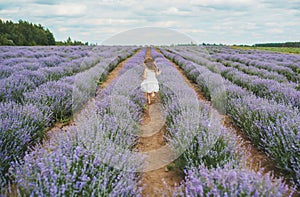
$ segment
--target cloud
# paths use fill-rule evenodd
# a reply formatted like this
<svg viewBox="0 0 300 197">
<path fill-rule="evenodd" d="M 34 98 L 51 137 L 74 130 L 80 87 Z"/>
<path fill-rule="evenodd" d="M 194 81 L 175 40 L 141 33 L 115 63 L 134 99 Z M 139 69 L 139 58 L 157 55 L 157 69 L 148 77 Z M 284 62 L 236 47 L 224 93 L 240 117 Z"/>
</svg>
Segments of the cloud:
<svg viewBox="0 0 300 197">
<path fill-rule="evenodd" d="M 23 8 L 27 11 L 32 13 L 30 14 L 34 16 L 47 17 L 45 18 L 54 17 L 70 17 L 72 16 L 77 17 L 85 15 L 86 11 L 86 6 L 83 4 L 65 3 L 61 3 L 59 4 L 50 4 L 52 5 L 46 4 L 34 4 L 30 6 L 32 7 Z"/>
<path fill-rule="evenodd" d="M 270 28 L 272 29 L 267 29 L 268 34 L 269 33 L 276 34 L 280 34 L 284 33 L 284 30 L 280 28 Z"/>
<path fill-rule="evenodd" d="M 20 19 L 40 24 L 50 29 L 54 33 L 56 40 L 61 40 L 65 39 L 69 36 L 73 39 L 100 43 L 104 40 L 112 36 L 124 31 L 142 27 L 163 27 L 178 31 L 191 36 L 194 39 L 200 42 L 227 43 L 254 43 L 265 40 L 270 40 L 285 41 L 286 39 L 299 41 L 300 23 L 300 2 L 297 0 L 277 1 L 267 0 L 193 0 L 189 1 L 173 0 L 147 0 L 143 1 L 131 0 L 89 0 L 85 1 L 73 0 L 59 1 L 61 0 L 12 0 L 0 2 L 0 13 L 1 19 L 6 19 L 17 21 Z"/>
<path fill-rule="evenodd" d="M 162 13 L 166 15 L 170 15 L 181 16 L 189 16 L 191 13 L 188 11 L 181 10 L 173 6 L 164 11 Z"/>
<path fill-rule="evenodd" d="M 96 18 L 92 19 L 84 20 L 85 25 L 86 24 L 93 25 L 98 25 L 103 26 L 101 25 L 107 26 L 107 25 L 111 26 L 126 25 L 134 24 L 138 23 L 139 20 L 131 19 L 122 19 L 106 18 Z"/>
<path fill-rule="evenodd" d="M 17 9 L 2 9 L 4 10 L 0 10 L 0 15 L 6 15 L 15 14 L 19 12 L 19 10 Z"/>
<path fill-rule="evenodd" d="M 67 4 L 61 4 L 53 6 L 52 9 L 53 11 L 56 10 L 57 15 L 64 16 L 66 16 L 81 15 L 85 14 L 86 10 L 86 6 L 82 4 L 76 4 L 71 3 Z"/>
<path fill-rule="evenodd" d="M 164 28 L 152 27 L 144 27 L 142 28 L 138 28 L 123 32 L 119 33 L 108 39 L 103 42 L 103 44 L 110 45 L 120 45 L 118 44 L 124 45 L 133 44 L 138 45 L 142 44 L 143 45 L 168 45 L 178 43 L 190 43 L 194 41 L 188 36 L 179 32 L 172 30 Z"/>
<path fill-rule="evenodd" d="M 57 29 L 59 30 L 57 31 L 62 32 L 66 32 L 70 29 L 63 27 Z"/>
<path fill-rule="evenodd" d="M 55 5 L 61 3 L 61 0 L 49 0 L 51 1 L 47 0 L 34 0 L 31 2 L 35 4 L 50 5 Z"/>
<path fill-rule="evenodd" d="M 256 5 L 257 1 L 255 0 L 191 0 L 191 5 L 201 7 L 207 8 L 211 8 L 217 10 L 236 10 L 247 9 Z"/>
<path fill-rule="evenodd" d="M 261 0 L 261 3 L 267 7 L 268 8 L 275 9 L 273 8 L 284 9 L 290 9 L 299 10 L 300 8 L 300 2 L 297 0 L 291 0 L 279 1 L 275 1 L 274 3 L 274 0 Z"/>
</svg>

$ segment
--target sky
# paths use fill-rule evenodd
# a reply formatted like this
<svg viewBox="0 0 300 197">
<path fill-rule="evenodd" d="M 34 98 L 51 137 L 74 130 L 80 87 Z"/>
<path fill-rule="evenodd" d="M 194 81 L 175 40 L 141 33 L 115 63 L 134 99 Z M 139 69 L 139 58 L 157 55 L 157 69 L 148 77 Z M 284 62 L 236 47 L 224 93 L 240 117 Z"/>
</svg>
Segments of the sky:
<svg viewBox="0 0 300 197">
<path fill-rule="evenodd" d="M 142 1 L 134 0 L 21 0 L 0 0 L 0 19 L 5 20 L 11 20 L 15 22 L 21 19 L 36 24 L 40 24 L 52 32 L 56 40 L 66 40 L 70 36 L 72 40 L 77 40 L 97 44 L 136 44 L 175 44 L 189 42 L 200 43 L 233 44 L 246 44 L 251 45 L 256 43 L 277 42 L 300 41 L 300 0 L 287 0 L 283 1 L 271 0 L 191 0 L 187 1 L 181 0 L 146 0 Z"/>
</svg>

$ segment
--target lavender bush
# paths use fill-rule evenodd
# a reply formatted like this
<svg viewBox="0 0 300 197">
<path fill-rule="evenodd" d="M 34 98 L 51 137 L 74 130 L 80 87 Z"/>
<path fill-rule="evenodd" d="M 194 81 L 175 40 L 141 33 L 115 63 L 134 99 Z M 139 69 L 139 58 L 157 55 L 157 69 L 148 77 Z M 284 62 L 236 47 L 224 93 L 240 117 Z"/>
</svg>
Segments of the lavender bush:
<svg viewBox="0 0 300 197">
<path fill-rule="evenodd" d="M 193 90 L 185 83 L 183 79 L 169 61 L 162 57 L 157 57 L 156 59 L 163 70 L 165 74 L 164 78 L 162 79 L 163 85 L 163 101 L 167 107 L 166 107 L 168 116 L 167 120 L 169 120 L 168 129 L 170 130 L 171 136 L 170 141 L 175 141 L 179 144 L 185 142 L 184 138 L 188 138 L 192 135 L 187 135 L 188 132 L 194 132 L 194 137 L 189 142 L 182 156 L 187 161 L 194 161 L 196 164 L 201 157 L 207 154 L 215 155 L 216 152 L 219 152 L 224 161 L 228 159 L 225 155 L 228 153 L 221 153 L 226 144 L 229 148 L 229 141 L 224 133 L 230 133 L 221 124 L 220 116 L 207 103 L 199 102 Z M 220 160 L 215 163 L 212 160 L 211 164 L 213 167 L 217 163 L 221 164 Z M 172 87 L 175 93 L 168 93 L 171 91 L 166 87 Z M 206 160 L 208 162 L 213 157 L 208 156 Z M 177 135 L 181 132 L 186 132 L 185 134 Z M 232 151 L 234 146 L 230 144 L 231 149 Z M 155 52 L 154 55 L 159 56 Z M 189 68 L 188 64 L 186 68 Z M 236 142 L 238 140 L 232 140 Z M 225 152 L 228 150 L 224 149 Z"/>
<path fill-rule="evenodd" d="M 1 157 L 0 164 L 0 187 L 3 187 L 7 180 L 8 174 L 8 170 L 12 161 L 21 160 L 25 153 L 27 149 L 43 139 L 45 133 L 45 129 L 49 126 L 51 120 L 49 116 L 51 114 L 47 108 L 42 111 L 34 105 L 30 104 L 22 106 L 13 102 L 9 102 L 7 103 L 0 103 L 0 153 Z"/>
<path fill-rule="evenodd" d="M 231 49 L 228 47 L 224 47 L 217 49 L 214 47 L 206 47 L 205 49 L 209 51 L 211 55 L 215 58 L 222 57 L 222 59 L 237 62 L 244 64 L 248 66 L 252 66 L 270 71 L 274 71 L 284 76 L 289 80 L 293 82 L 299 81 L 299 72 L 300 64 L 299 55 L 283 54 L 271 52 L 256 50 L 239 50 Z"/>
<path fill-rule="evenodd" d="M 237 125 L 244 130 L 251 139 L 254 145 L 265 151 L 276 163 L 277 167 L 287 172 L 298 186 L 300 184 L 299 180 L 300 176 L 300 170 L 299 166 L 300 162 L 300 135 L 299 114 L 293 108 L 276 104 L 256 97 L 252 95 L 253 96 L 242 97 L 231 100 L 228 105 L 228 112 Z"/>
<path fill-rule="evenodd" d="M 51 111 L 53 116 L 53 120 L 62 122 L 72 115 L 72 98 L 72 92 L 73 88 L 72 85 L 58 81 L 56 82 L 50 82 L 43 85 L 38 88 L 33 92 L 29 92 L 24 94 L 26 102 L 29 103 L 35 103 L 38 107 L 42 108 L 43 106 L 47 106 L 49 107 Z"/>
<path fill-rule="evenodd" d="M 101 129 L 101 124 L 96 125 L 94 121 L 94 124 L 88 124 L 84 125 L 84 130 L 75 130 L 71 129 L 68 134 L 61 133 L 53 139 L 52 143 L 45 147 L 41 147 L 25 156 L 23 165 L 15 165 L 12 173 L 14 174 L 18 190 L 19 195 L 56 196 L 134 196 L 138 195 L 140 191 L 137 187 L 138 182 L 138 178 L 134 172 L 135 168 L 129 167 L 127 163 L 123 168 L 117 169 L 105 163 L 108 161 L 112 162 L 116 161 L 120 165 L 129 158 L 136 162 L 135 165 L 141 165 L 137 158 L 133 158 L 123 153 L 112 148 L 113 142 L 103 137 L 106 131 Z M 121 153 L 122 157 L 118 157 Z M 91 120 L 96 121 L 96 119 Z"/>
<path fill-rule="evenodd" d="M 226 194 L 229 196 L 238 196 L 238 194 L 251 195 L 256 195 L 279 196 L 287 194 L 288 188 L 282 183 L 282 179 L 274 181 L 270 175 L 263 175 L 247 169 L 244 162 L 247 156 L 238 143 L 238 138 L 231 135 L 229 131 L 221 125 L 221 120 L 217 112 L 211 109 L 210 105 L 200 102 L 197 108 L 191 99 L 190 104 L 194 105 L 193 109 L 183 107 L 185 96 L 192 98 L 190 94 L 181 95 L 177 92 L 183 88 L 190 89 L 188 86 L 184 87 L 184 81 L 176 72 L 174 67 L 165 59 L 154 52 L 152 53 L 165 76 L 160 80 L 163 82 L 162 91 L 162 96 L 164 104 L 168 110 L 167 116 L 167 128 L 170 134 L 167 140 L 175 144 L 182 144 L 186 142 L 184 150 L 176 163 L 180 167 L 185 170 L 185 181 L 174 191 L 173 196 L 222 196 Z M 194 135 L 191 140 L 185 139 L 191 137 L 190 133 L 192 129 L 187 119 L 197 122 L 195 126 Z M 179 90 L 174 93 L 167 88 L 171 84 Z M 191 116 L 191 110 L 196 112 L 200 121 L 194 120 L 194 116 Z M 230 174 L 235 174 L 236 182 L 229 178 Z M 238 183 L 239 179 L 243 179 L 243 183 Z M 244 177 L 251 177 L 251 180 Z M 189 109 L 188 113 L 184 112 Z"/>
<path fill-rule="evenodd" d="M 216 61 L 220 62 L 226 66 L 228 67 L 232 67 L 236 68 L 241 71 L 247 74 L 251 75 L 255 75 L 261 77 L 259 78 L 267 79 L 271 79 L 277 81 L 281 83 L 284 83 L 288 85 L 290 84 L 293 86 L 297 85 L 296 84 L 289 82 L 287 78 L 285 76 L 281 75 L 276 72 L 258 68 L 253 66 L 247 66 L 244 64 L 238 62 L 234 62 L 226 60 L 222 60 L 221 56 L 220 58 L 217 58 Z"/>
<path fill-rule="evenodd" d="M 19 194 L 22 195 L 80 196 L 139 196 L 141 191 L 138 187 L 140 178 L 135 174 L 143 168 L 143 158 L 139 157 L 131 152 L 133 148 L 138 130 L 136 126 L 140 121 L 142 114 L 142 107 L 141 103 L 145 102 L 145 99 L 139 90 L 132 91 L 132 87 L 139 87 L 141 74 L 143 68 L 141 64 L 144 59 L 145 53 L 144 49 L 125 64 L 118 77 L 99 95 L 92 101 L 87 106 L 76 118 L 76 127 L 70 127 L 67 133 L 62 132 L 57 134 L 48 144 L 37 148 L 33 151 L 25 156 L 24 161 L 20 164 L 16 163 L 11 171 L 15 179 Z M 122 81 L 126 80 L 126 86 Z"/>
<path fill-rule="evenodd" d="M 299 109 L 300 103 L 300 92 L 295 89 L 296 85 L 295 83 L 291 83 L 285 84 L 269 79 L 262 79 L 257 76 L 252 76 L 244 73 L 235 68 L 231 67 L 227 67 L 220 63 L 214 62 L 212 58 L 203 56 L 203 53 L 193 52 L 188 52 L 180 49 L 180 56 L 199 64 L 204 65 L 211 71 L 220 74 L 225 78 L 242 87 L 244 87 L 251 91 L 258 96 L 269 99 L 275 99 L 279 103 L 283 103 L 288 105 L 291 104 Z M 186 71 L 189 73 L 189 70 Z"/>
<path fill-rule="evenodd" d="M 277 167 L 285 171 L 288 177 L 290 177 L 299 187 L 299 168 L 300 162 L 299 127 L 299 111 L 291 106 L 280 104 L 272 100 L 268 100 L 256 97 L 250 92 L 235 85 L 228 81 L 224 82 L 226 89 L 226 98 L 227 102 L 224 102 L 226 110 L 226 112 L 241 129 L 246 133 L 255 145 L 268 154 L 276 163 Z M 206 81 L 207 78 L 213 78 L 216 73 L 212 73 L 209 69 L 203 66 L 196 64 L 184 59 L 178 55 L 162 50 L 164 54 L 175 61 L 184 69 L 188 76 L 193 75 L 192 79 L 196 79 L 195 82 L 199 85 L 200 89 L 210 96 L 209 88 Z"/>
<path fill-rule="evenodd" d="M 18 67 L 15 69 L 20 71 L 18 72 L 14 72 L 10 77 L 3 79 L 0 88 L 2 90 L 0 96 L 0 101 L 8 101 L 12 100 L 17 102 L 22 103 L 23 99 L 23 93 L 27 91 L 32 91 L 44 83 L 51 81 L 55 81 L 67 76 L 71 76 L 84 71 L 93 67 L 97 65 L 100 61 L 103 66 L 103 59 L 108 65 L 109 69 L 112 69 L 112 67 L 122 60 L 114 57 L 114 54 L 121 53 L 127 49 L 117 48 L 106 48 L 96 47 L 95 49 L 87 48 L 91 52 L 86 54 L 88 56 L 74 59 L 70 59 L 67 55 L 63 58 L 60 57 L 60 54 L 55 54 L 45 57 L 39 58 L 30 63 L 34 65 L 38 64 L 39 68 L 33 73 L 31 69 L 27 69 L 28 62 L 9 65 L 11 64 L 8 61 L 4 67 Z M 127 51 L 127 56 L 133 52 L 134 48 Z M 30 58 L 26 58 L 30 60 Z"/>
<path fill-rule="evenodd" d="M 45 71 L 49 70 L 53 74 L 62 72 L 66 73 L 69 67 L 76 68 L 78 65 L 65 65 L 61 67 L 49 67 L 50 61 L 48 67 L 40 67 L 40 69 L 33 71 L 24 68 L 19 72 L 13 73 L 7 78 L 0 80 L 11 81 L 9 84 L 1 83 L 1 88 L 7 88 L 1 92 L 1 95 L 9 100 L 18 100 L 23 105 L 12 102 L 1 102 L 1 120 L 4 126 L 1 129 L 1 155 L 5 158 L 1 164 L 1 174 L 6 174 L 11 162 L 16 160 L 20 160 L 27 150 L 33 145 L 40 142 L 44 137 L 45 130 L 56 121 L 65 121 L 69 119 L 73 112 L 78 111 L 91 97 L 95 95 L 97 82 L 102 73 L 104 77 L 120 61 L 133 53 L 137 48 L 121 47 L 99 47 L 94 50 L 91 57 L 82 62 L 82 68 L 75 72 L 81 72 L 75 75 L 72 71 L 69 73 L 74 76 L 64 77 L 57 81 L 49 81 L 49 75 Z M 8 57 L 2 56 L 3 59 L 0 58 L 0 62 L 6 62 L 12 58 L 22 56 L 26 56 L 18 59 L 31 59 L 35 57 L 46 57 L 44 53 L 48 52 L 54 55 L 75 61 L 79 59 L 76 55 L 83 57 L 89 53 L 85 52 L 78 53 L 79 48 L 72 52 L 69 47 L 55 48 L 54 52 L 50 48 L 33 49 L 31 54 L 27 47 L 18 49 L 18 53 Z M 38 118 L 34 121 L 29 121 L 31 116 L 24 117 L 25 113 L 23 108 L 27 109 L 31 105 L 33 116 L 36 112 Z M 85 83 L 81 83 L 79 87 L 75 80 L 79 78 L 86 78 Z M 8 181 L 7 176 L 1 176 L 1 186 Z M 48 123 L 44 123 L 39 118 L 44 118 Z M 58 58 L 53 62 L 57 63 L 62 58 Z M 13 92 L 3 95 L 6 90 Z M 39 54 L 34 50 L 40 50 L 43 51 Z M 89 69 L 94 63 L 98 63 L 95 66 Z M 38 88 L 34 89 L 37 84 L 41 84 Z M 61 55 L 61 49 L 66 53 Z M 3 65 L 6 66 L 13 66 L 13 64 Z M 13 122 L 9 122 L 11 116 Z M 14 123 L 19 120 L 21 123 Z M 8 52 L 14 48 L 9 48 Z M 109 49 L 109 53 L 104 51 Z M 18 137 L 13 137 L 13 133 Z M 117 56 L 120 51 L 121 55 Z"/>
<path fill-rule="evenodd" d="M 159 75 L 159 80 L 161 84 L 161 89 L 160 93 L 166 110 L 167 129 L 169 136 L 165 136 L 169 142 L 178 156 L 182 154 L 189 145 L 191 141 L 198 132 L 199 128 L 199 119 L 202 117 L 198 110 L 199 106 L 197 96 L 193 90 L 185 83 L 182 77 L 169 61 L 165 59 L 162 55 L 160 55 L 152 48 L 151 54 L 155 59 L 156 63 L 163 73 L 161 77 Z"/>
<path fill-rule="evenodd" d="M 274 178 L 268 174 L 264 175 L 255 172 L 245 168 L 233 169 L 230 164 L 224 167 L 219 167 L 210 169 L 203 165 L 200 166 L 192 168 L 186 171 L 186 179 L 183 186 L 177 188 L 173 195 L 174 196 L 242 196 L 253 196 L 257 197 L 261 196 L 272 197 L 277 197 L 286 196 L 289 191 L 287 186 L 282 183 L 282 180 Z"/>
</svg>

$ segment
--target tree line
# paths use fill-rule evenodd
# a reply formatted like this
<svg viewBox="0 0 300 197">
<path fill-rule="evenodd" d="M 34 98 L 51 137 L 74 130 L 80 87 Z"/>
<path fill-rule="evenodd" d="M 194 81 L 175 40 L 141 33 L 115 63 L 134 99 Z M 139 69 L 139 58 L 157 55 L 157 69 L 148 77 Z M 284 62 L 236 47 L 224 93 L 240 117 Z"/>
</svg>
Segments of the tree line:
<svg viewBox="0 0 300 197">
<path fill-rule="evenodd" d="M 0 45 L 24 46 L 45 45 L 55 45 L 55 40 L 53 34 L 51 33 L 49 29 L 45 29 L 42 25 L 38 24 L 38 25 L 30 23 L 26 21 L 19 20 L 17 24 L 11 21 L 2 21 L 0 18 Z"/>
<path fill-rule="evenodd" d="M 284 43 L 263 43 L 253 45 L 256 47 L 295 47 L 299 48 L 300 46 L 300 42 L 286 42 Z"/>
<path fill-rule="evenodd" d="M 21 20 L 20 20 L 16 23 L 15 23 L 11 21 L 4 21 L 0 19 L 0 45 L 19 46 L 30 46 L 43 45 L 41 46 L 50 45 L 88 45 L 88 43 L 83 43 L 80 41 L 75 41 L 77 40 L 72 41 L 70 37 L 65 41 L 56 41 L 54 37 L 52 32 L 48 29 L 44 28 L 41 24 L 33 24 L 29 22 Z"/>
<path fill-rule="evenodd" d="M 71 41 L 73 40 L 69 37 L 68 38 L 66 41 L 56 41 L 56 45 L 63 46 L 70 46 L 85 45 L 89 45 L 89 43 L 87 42 L 84 43 L 80 41 L 75 40 Z"/>
</svg>

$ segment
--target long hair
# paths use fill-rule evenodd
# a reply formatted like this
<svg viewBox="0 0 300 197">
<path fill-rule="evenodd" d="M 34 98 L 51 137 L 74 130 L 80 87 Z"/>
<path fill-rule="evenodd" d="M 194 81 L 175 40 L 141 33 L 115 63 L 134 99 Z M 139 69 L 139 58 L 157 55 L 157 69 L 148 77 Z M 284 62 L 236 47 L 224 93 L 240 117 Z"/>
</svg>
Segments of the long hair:
<svg viewBox="0 0 300 197">
<path fill-rule="evenodd" d="M 144 61 L 144 63 L 147 68 L 156 72 L 159 70 L 157 66 L 154 62 L 154 61 L 151 57 L 147 57 Z"/>
</svg>

